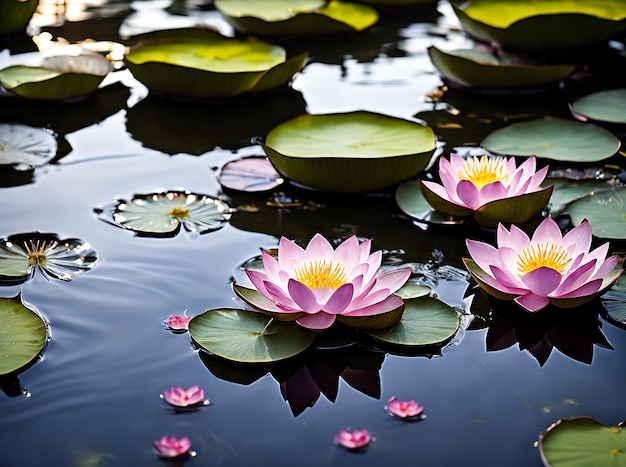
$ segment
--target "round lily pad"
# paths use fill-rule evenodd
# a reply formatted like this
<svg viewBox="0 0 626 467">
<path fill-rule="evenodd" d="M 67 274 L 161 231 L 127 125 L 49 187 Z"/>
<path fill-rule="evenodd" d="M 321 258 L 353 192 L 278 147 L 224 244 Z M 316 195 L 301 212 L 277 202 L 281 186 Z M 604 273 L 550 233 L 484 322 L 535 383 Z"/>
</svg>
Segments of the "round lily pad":
<svg viewBox="0 0 626 467">
<path fill-rule="evenodd" d="M 447 51 L 441 50 L 431 45 L 428 49 L 429 56 L 433 64 L 442 75 L 453 84 L 474 88 L 493 89 L 515 89 L 542 86 L 563 80 L 575 70 L 575 65 L 534 65 L 505 61 L 490 52 L 476 49 L 462 49 Z"/>
<path fill-rule="evenodd" d="M 431 128 L 411 121 L 364 111 L 319 115 L 302 115 L 279 125 L 269 132 L 263 148 L 275 168 L 287 178 L 307 187 L 332 192 L 365 192 L 390 186 L 415 176 L 423 170 L 432 156 L 436 147 L 436 138 Z"/>
<path fill-rule="evenodd" d="M 464 217 L 454 216 L 449 215 L 436 210 L 432 206 L 424 197 L 418 181 L 409 180 L 400 184 L 396 189 L 395 198 L 398 207 L 407 215 L 419 221 L 435 224 L 458 225 L 466 222 Z M 466 211 L 464 209 L 463 214 L 467 215 Z"/>
<path fill-rule="evenodd" d="M 4 89 L 15 95 L 26 98 L 44 100 L 66 100 L 86 95 L 96 90 L 107 75 L 112 69 L 110 62 L 102 56 L 97 54 L 82 54 L 77 56 L 61 55 L 44 58 L 39 66 L 15 65 L 0 70 L 0 83 Z"/>
<path fill-rule="evenodd" d="M 561 178 L 547 178 L 544 183 L 544 186 L 554 185 L 553 191 L 550 199 L 549 206 L 550 212 L 553 218 L 565 210 L 567 204 L 590 195 L 596 194 L 614 189 L 614 185 L 611 181 L 589 180 L 573 180 Z"/>
<path fill-rule="evenodd" d="M 398 324 L 386 329 L 367 331 L 370 335 L 376 339 L 389 344 L 414 347 L 420 346 L 441 344 L 451 338 L 458 330 L 460 323 L 458 315 L 454 309 L 439 300 L 429 297 L 422 297 L 414 299 L 407 300 L 403 316 Z"/>
<path fill-rule="evenodd" d="M 46 324 L 36 311 L 28 307 L 22 302 L 20 294 L 12 298 L 0 298 L 0 320 L 2 324 L 0 328 L 0 375 L 6 375 L 17 371 L 32 362 L 43 350 L 47 341 L 48 332 Z"/>
<path fill-rule="evenodd" d="M 371 6 L 356 3 L 333 0 L 329 1 L 317 0 L 283 0 L 259 1 L 253 2 L 245 0 L 215 0 L 215 6 L 235 29 L 243 33 L 271 36 L 290 35 L 312 35 L 346 33 L 364 30 L 377 22 L 379 17 L 377 11 Z"/>
<path fill-rule="evenodd" d="M 149 32 L 135 37 L 136 43 L 126 55 L 124 60 L 133 75 L 151 90 L 166 95 L 195 98 L 223 98 L 248 93 L 259 92 L 285 85 L 292 79 L 294 74 L 302 69 L 307 57 L 306 53 L 287 59 L 285 51 L 282 47 L 257 40 L 242 40 L 226 37 L 211 30 L 190 28 Z"/>
<path fill-rule="evenodd" d="M 515 0 L 477 0 L 462 3 L 455 0 L 451 4 L 463 27 L 469 34 L 485 42 L 496 42 L 506 47 L 534 49 L 555 49 L 572 48 L 600 43 L 626 30 L 626 10 L 621 0 L 598 1 L 594 0 L 559 0 L 528 2 L 522 2 Z"/>
<path fill-rule="evenodd" d="M 626 88 L 622 89 L 613 89 L 596 92 L 583 97 L 575 101 L 570 105 L 573 112 L 579 119 L 620 124 L 626 124 Z"/>
<path fill-rule="evenodd" d="M 26 164 L 32 167 L 44 165 L 55 157 L 57 153 L 58 144 L 54 134 L 50 130 L 43 128 L 35 128 L 30 126 L 19 124 L 0 123 L 0 166 L 5 165 L 9 165 Z"/>
<path fill-rule="evenodd" d="M 210 310 L 193 318 L 189 323 L 189 332 L 193 340 L 205 350 L 228 360 L 247 363 L 264 363 L 280 361 L 294 356 L 306 350 L 312 343 L 315 337 L 315 333 L 303 330 L 296 323 L 277 321 L 261 313 L 243 310 L 222 308 Z"/>
<path fill-rule="evenodd" d="M 285 182 L 284 180 L 274 168 L 270 161 L 265 157 L 251 156 L 253 157 L 246 157 L 229 162 L 223 166 L 218 177 L 220 183 L 223 187 L 237 191 L 250 192 L 261 192 L 273 190 Z"/>
<path fill-rule="evenodd" d="M 539 438 L 539 450 L 543 464 L 548 467 L 623 466 L 626 462 L 626 432 L 620 427 L 610 427 L 602 424 L 591 418 L 585 417 L 560 419 L 548 428 Z"/>
<path fill-rule="evenodd" d="M 552 117 L 546 117 L 539 119 L 516 123 L 492 132 L 481 143 L 482 147 L 494 153 L 512 156 L 535 156 L 548 159 L 571 162 L 597 162 L 613 156 L 620 149 L 620 140 L 608 131 L 596 125 Z"/>
<path fill-rule="evenodd" d="M 585 218 L 590 222 L 594 235 L 601 238 L 620 240 L 626 239 L 626 188 L 623 188 L 615 190 L 605 191 L 587 196 L 574 201 L 566 206 L 565 211 L 570 217 L 574 225 L 579 225 Z"/>
<path fill-rule="evenodd" d="M 610 320 L 616 323 L 621 327 L 626 328 L 626 274 L 622 274 L 610 290 L 605 293 L 602 297 L 602 302 Z"/>
</svg>

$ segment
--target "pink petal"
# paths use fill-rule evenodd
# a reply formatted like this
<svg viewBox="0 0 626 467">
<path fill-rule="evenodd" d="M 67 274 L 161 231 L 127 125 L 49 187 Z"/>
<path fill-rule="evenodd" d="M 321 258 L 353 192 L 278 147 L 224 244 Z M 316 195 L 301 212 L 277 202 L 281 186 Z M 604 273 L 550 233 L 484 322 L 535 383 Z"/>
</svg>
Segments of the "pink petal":
<svg viewBox="0 0 626 467">
<path fill-rule="evenodd" d="M 371 239 L 367 239 L 359 245 L 359 263 L 366 262 L 370 255 L 371 247 Z"/>
<path fill-rule="evenodd" d="M 411 274 L 411 269 L 399 269 L 386 272 L 379 275 L 376 280 L 376 284 L 373 290 L 386 289 L 391 293 L 395 292 L 405 284 Z"/>
<path fill-rule="evenodd" d="M 558 299 L 577 298 L 583 297 L 590 296 L 594 294 L 599 291 L 602 284 L 602 279 L 597 279 L 587 283 L 575 290 L 569 293 L 558 296 L 560 297 L 555 297 L 555 303 L 558 303 Z"/>
<path fill-rule="evenodd" d="M 583 222 L 565 234 L 563 238 L 563 246 L 569 251 L 572 256 L 579 254 L 574 252 L 589 252 L 592 240 L 592 230 L 590 225 L 585 219 Z"/>
<path fill-rule="evenodd" d="M 279 264 L 277 259 L 266 251 L 262 249 L 262 259 L 265 273 L 268 278 L 271 282 L 277 282 L 279 277 L 279 273 L 280 269 Z"/>
<path fill-rule="evenodd" d="M 519 251 L 530 246 L 530 240 L 528 236 L 525 232 L 515 225 L 511 225 L 508 237 L 503 243 L 498 235 L 498 246 L 508 246 Z M 501 232 L 498 230 L 498 234 Z"/>
<path fill-rule="evenodd" d="M 278 263 L 281 270 L 287 271 L 290 275 L 294 275 L 294 269 L 299 266 L 304 262 L 305 254 L 304 250 L 298 245 L 284 237 L 281 237 L 278 249 Z"/>
<path fill-rule="evenodd" d="M 322 307 L 319 303 L 315 294 L 305 285 L 293 279 L 291 279 L 288 284 L 289 295 L 297 305 L 303 311 L 307 313 L 316 313 L 320 311 Z"/>
<path fill-rule="evenodd" d="M 365 307 L 352 310 L 343 313 L 343 315 L 348 316 L 369 316 L 381 314 L 389 312 L 394 310 L 398 308 L 404 304 L 403 300 L 399 297 L 395 295 L 390 295 L 384 300 L 380 302 Z"/>
<path fill-rule="evenodd" d="M 489 272 L 492 264 L 500 266 L 498 250 L 489 244 L 469 239 L 466 239 L 466 246 L 471 257 L 482 271 Z"/>
<path fill-rule="evenodd" d="M 493 276 L 499 285 L 498 290 L 505 291 L 510 294 L 518 295 L 522 295 L 528 293 L 528 289 L 522 281 L 518 277 L 511 274 L 507 271 L 496 266 L 491 266 L 491 272 Z"/>
<path fill-rule="evenodd" d="M 531 292 L 527 294 L 515 298 L 514 301 L 524 308 L 530 312 L 536 312 L 546 307 L 550 303 L 548 298 L 543 296 L 539 296 L 534 294 Z"/>
<path fill-rule="evenodd" d="M 456 193 L 463 204 L 473 210 L 477 209 L 481 206 L 480 201 L 480 193 L 478 189 L 471 181 L 465 180 L 460 180 L 457 186 Z"/>
<path fill-rule="evenodd" d="M 556 289 L 561 282 L 562 278 L 561 274 L 557 270 L 542 266 L 528 273 L 521 277 L 522 282 L 527 286 L 532 293 L 539 296 L 546 297 Z"/>
<path fill-rule="evenodd" d="M 271 283 L 268 278 L 264 273 L 254 270 L 245 269 L 246 275 L 247 275 L 255 289 L 263 295 L 268 298 L 273 299 L 271 294 L 266 290 L 264 283 L 267 282 Z"/>
<path fill-rule="evenodd" d="M 595 269 L 596 260 L 593 260 L 585 264 L 570 272 L 562 283 L 554 292 L 550 294 L 550 297 L 557 298 L 562 295 L 569 293 L 585 284 L 592 275 Z"/>
<path fill-rule="evenodd" d="M 373 289 L 370 293 L 365 296 L 355 298 L 352 302 L 348 308 L 343 314 L 349 313 L 354 310 L 370 306 L 379 303 L 388 297 L 392 293 L 387 289 L 381 289 L 377 290 Z"/>
<path fill-rule="evenodd" d="M 315 330 L 328 329 L 335 321 L 336 315 L 332 314 L 328 314 L 324 312 L 320 312 L 308 315 L 296 320 L 296 323 L 305 328 Z"/>
<path fill-rule="evenodd" d="M 335 290 L 335 291 L 330 298 L 323 307 L 323 311 L 330 314 L 338 314 L 344 311 L 350 304 L 353 298 L 354 288 L 351 283 L 346 283 Z"/>
<path fill-rule="evenodd" d="M 519 254 L 517 250 L 509 247 L 501 246 L 498 249 L 498 257 L 499 261 L 494 261 L 495 265 L 499 264 L 501 268 L 509 272 L 516 277 L 518 258 L 519 258 Z M 517 284 L 520 285 L 521 283 Z"/>
<path fill-rule="evenodd" d="M 542 243 L 551 241 L 557 244 L 562 244 L 562 236 L 561 231 L 557 223 L 552 219 L 552 218 L 548 217 L 542 221 L 535 231 L 532 237 L 532 243 Z"/>
<path fill-rule="evenodd" d="M 305 257 L 307 261 L 314 260 L 331 260 L 334 253 L 332 245 L 321 234 L 317 233 L 313 237 L 308 244 L 305 250 Z"/>
<path fill-rule="evenodd" d="M 341 243 L 336 249 L 332 258 L 333 262 L 344 264 L 346 271 L 350 271 L 358 265 L 360 261 L 360 245 L 357 237 L 353 235 Z"/>
<path fill-rule="evenodd" d="M 499 181 L 494 182 L 483 186 L 479 191 L 479 202 L 478 200 L 479 207 L 483 205 L 492 201 L 502 199 L 508 197 L 508 191 L 506 187 Z"/>
<path fill-rule="evenodd" d="M 269 299 L 275 302 L 278 306 L 283 307 L 285 306 L 289 308 L 298 308 L 297 304 L 293 301 L 291 297 L 284 292 L 281 288 L 274 284 L 269 282 L 264 282 L 265 289 L 266 289 L 269 295 Z"/>
</svg>

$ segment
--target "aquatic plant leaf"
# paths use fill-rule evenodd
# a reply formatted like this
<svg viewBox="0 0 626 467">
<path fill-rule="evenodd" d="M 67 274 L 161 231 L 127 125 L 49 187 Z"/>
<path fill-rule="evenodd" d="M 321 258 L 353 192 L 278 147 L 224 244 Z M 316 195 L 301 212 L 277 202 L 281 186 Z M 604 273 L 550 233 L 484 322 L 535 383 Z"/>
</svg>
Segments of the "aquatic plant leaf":
<svg viewBox="0 0 626 467">
<path fill-rule="evenodd" d="M 176 191 L 134 195 L 130 201 L 121 200 L 113 212 L 113 221 L 121 227 L 143 233 L 165 234 L 170 233 L 177 233 L 182 224 L 187 231 L 203 233 L 221 228 L 231 215 L 230 208 L 226 203 L 218 199 L 207 195 Z"/>
<path fill-rule="evenodd" d="M 611 289 L 601 296 L 602 302 L 609 318 L 623 327 L 626 327 L 626 275 L 622 274 L 618 279 Z"/>
<path fill-rule="evenodd" d="M 265 21 L 272 22 L 286 20 L 299 14 L 316 12 L 315 11 L 325 6 L 325 0 L 273 0 L 261 2 L 250 2 L 246 0 L 216 0 L 215 3 L 220 12 L 227 16 L 239 17 L 244 16 L 256 17 Z"/>
<path fill-rule="evenodd" d="M 45 322 L 35 311 L 24 304 L 20 294 L 12 298 L 0 298 L 0 321 L 2 325 L 0 329 L 0 375 L 5 375 L 15 372 L 32 362 L 43 350 L 47 341 L 47 327 Z"/>
<path fill-rule="evenodd" d="M 58 145 L 54 134 L 50 131 L 44 128 L 35 128 L 30 126 L 19 124 L 0 123 L 0 166 L 5 165 L 27 164 L 32 167 L 44 165 L 56 156 Z"/>
<path fill-rule="evenodd" d="M 39 3 L 39 0 L 24 0 L 20 1 L 6 1 L 0 2 L 0 35 L 7 35 L 19 32 L 24 31 L 36 9 Z"/>
<path fill-rule="evenodd" d="M 251 363 L 263 363 L 280 361 L 294 356 L 306 350 L 312 343 L 315 337 L 315 333 L 304 330 L 294 323 L 277 321 L 261 313 L 235 309 L 222 308 L 210 310 L 193 318 L 189 324 L 189 332 L 193 340 L 206 351 L 231 361 Z"/>
<path fill-rule="evenodd" d="M 406 300 L 428 296 L 432 290 L 431 287 L 413 282 L 409 281 L 397 291 L 395 294 Z"/>
<path fill-rule="evenodd" d="M 572 202 L 566 206 L 564 212 L 569 215 L 574 225 L 579 225 L 585 218 L 589 221 L 595 236 L 606 239 L 626 239 L 626 187 L 621 189 L 606 191 L 590 195 Z"/>
<path fill-rule="evenodd" d="M 243 286 L 237 284 L 233 284 L 233 290 L 238 297 L 246 303 L 258 311 L 276 319 L 280 321 L 294 321 L 303 317 L 306 316 L 306 313 L 285 313 L 280 310 L 273 301 L 271 301 L 255 289 Z"/>
<path fill-rule="evenodd" d="M 285 182 L 284 180 L 266 157 L 251 156 L 253 157 L 246 157 L 229 162 L 223 166 L 218 176 L 218 180 L 223 187 L 234 190 L 246 192 L 261 192 L 273 190 Z"/>
<path fill-rule="evenodd" d="M 611 427 L 604 425 L 589 417 L 578 417 L 559 420 L 548 428 L 539 438 L 539 450 L 543 464 L 548 467 L 621 466 L 626 462 L 626 433 L 621 427 Z"/>
<path fill-rule="evenodd" d="M 527 222 L 532 218 L 546 206 L 551 196 L 552 190 L 551 186 L 539 191 L 523 194 L 515 197 L 495 200 L 482 206 L 475 212 L 474 216 L 477 222 L 482 226 L 490 228 L 496 228 L 498 223 L 509 224 L 523 224 Z"/>
<path fill-rule="evenodd" d="M 578 99 L 571 104 L 571 108 L 576 117 L 579 119 L 622 124 L 626 124 L 626 113 L 624 110 L 626 107 L 626 89 L 611 89 L 593 93 Z"/>
<path fill-rule="evenodd" d="M 458 315 L 454 309 L 439 300 L 429 297 L 423 297 L 415 299 L 407 300 L 403 316 L 398 324 L 386 329 L 366 331 L 376 339 L 390 344 L 410 347 L 441 344 L 451 338 L 458 330 L 460 323 Z"/>
<path fill-rule="evenodd" d="M 533 156 L 560 161 L 577 162 L 597 162 L 613 156 L 620 149 L 620 140 L 607 130 L 593 124 L 567 120 L 548 116 L 544 118 L 513 124 L 490 133 L 481 143 L 482 147 L 494 153 L 512 156 Z"/>
<path fill-rule="evenodd" d="M 549 204 L 549 209 L 552 216 L 553 217 L 561 213 L 565 210 L 567 204 L 578 199 L 591 195 L 614 189 L 614 184 L 610 181 L 582 180 L 573 180 L 558 178 L 549 178 L 544 182 L 544 186 L 554 185 Z"/>
<path fill-rule="evenodd" d="M 458 216 L 452 216 L 439 211 L 435 210 L 429 201 L 425 198 L 418 181 L 409 180 L 400 184 L 397 188 L 395 194 L 395 201 L 399 208 L 407 215 L 417 220 L 435 224 L 460 224 L 466 221 L 463 218 L 471 214 L 471 210 L 458 206 Z M 440 202 L 446 202 L 442 198 Z"/>
<path fill-rule="evenodd" d="M 365 111 L 352 112 L 332 114 L 302 115 L 276 126 L 267 136 L 263 149 L 275 168 L 286 177 L 300 184 L 320 190 L 335 192 L 364 192 L 386 187 L 410 178 L 423 170 L 436 149 L 436 138 L 431 128 L 414 122 Z"/>
</svg>

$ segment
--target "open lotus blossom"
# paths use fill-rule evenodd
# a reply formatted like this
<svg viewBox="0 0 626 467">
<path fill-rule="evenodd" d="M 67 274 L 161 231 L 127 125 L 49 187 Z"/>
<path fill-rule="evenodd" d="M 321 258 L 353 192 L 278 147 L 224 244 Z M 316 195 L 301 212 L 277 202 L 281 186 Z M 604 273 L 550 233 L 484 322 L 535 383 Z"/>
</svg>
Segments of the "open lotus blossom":
<svg viewBox="0 0 626 467">
<path fill-rule="evenodd" d="M 394 294 L 407 280 L 410 275 L 410 269 L 400 269 L 381 273 L 380 268 L 382 257 L 381 251 L 370 254 L 371 240 L 360 243 L 355 236 L 351 236 L 334 250 L 330 243 L 320 234 L 316 234 L 304 249 L 284 237 L 280 239 L 277 258 L 263 250 L 262 257 L 264 271 L 245 270 L 256 290 L 274 304 L 274 312 L 302 314 L 296 321 L 303 327 L 311 329 L 326 329 L 334 323 L 337 316 L 358 317 L 377 315 L 393 311 L 404 306 L 403 300 Z"/>
<path fill-rule="evenodd" d="M 464 258 L 464 263 L 473 277 L 485 291 L 501 299 L 512 299 L 528 311 L 535 312 L 552 303 L 558 307 L 569 308 L 583 304 L 608 289 L 621 275 L 623 268 L 616 254 L 607 258 L 609 244 L 605 243 L 591 252 L 592 228 L 586 219 L 563 236 L 557 222 L 547 217 L 537 228 L 531 238 L 514 224 L 508 231 L 501 223 L 497 229 L 497 247 L 469 239 L 465 242 L 472 259 Z"/>
<path fill-rule="evenodd" d="M 425 416 L 423 415 L 424 407 L 418 404 L 415 400 L 401 401 L 394 397 L 392 397 L 388 402 L 384 409 L 391 415 L 403 419 L 412 419 L 412 420 L 424 418 Z"/>
<path fill-rule="evenodd" d="M 371 442 L 372 438 L 370 433 L 365 429 L 346 430 L 342 429 L 334 438 L 334 440 L 338 445 L 351 450 L 356 450 L 364 448 Z"/>
<path fill-rule="evenodd" d="M 191 442 L 186 436 L 179 439 L 171 435 L 165 435 L 159 440 L 153 440 L 153 445 L 155 453 L 162 458 L 173 458 L 185 455 L 189 453 L 191 446 Z"/>
<path fill-rule="evenodd" d="M 172 331 L 181 333 L 187 331 L 189 322 L 193 318 L 190 316 L 182 315 L 170 315 L 165 321 L 166 326 Z"/>
<path fill-rule="evenodd" d="M 449 160 L 443 157 L 439 159 L 439 173 L 441 184 L 430 181 L 422 180 L 421 187 L 425 197 L 437 210 L 452 215 L 467 215 L 493 201 L 516 197 L 534 192 L 550 190 L 541 186 L 548 172 L 548 165 L 536 172 L 536 157 L 530 157 L 517 167 L 514 157 L 509 158 L 492 156 L 476 156 L 466 159 L 452 152 Z M 543 209 L 551 192 L 546 192 L 545 202 L 537 203 L 537 208 L 533 215 Z"/>
<path fill-rule="evenodd" d="M 198 405 L 209 405 L 209 400 L 204 400 L 204 390 L 200 389 L 198 385 L 194 385 L 187 389 L 186 390 L 180 387 L 172 387 L 169 391 L 165 390 L 162 395 L 162 398 L 171 405 L 177 407 L 188 407 Z"/>
</svg>

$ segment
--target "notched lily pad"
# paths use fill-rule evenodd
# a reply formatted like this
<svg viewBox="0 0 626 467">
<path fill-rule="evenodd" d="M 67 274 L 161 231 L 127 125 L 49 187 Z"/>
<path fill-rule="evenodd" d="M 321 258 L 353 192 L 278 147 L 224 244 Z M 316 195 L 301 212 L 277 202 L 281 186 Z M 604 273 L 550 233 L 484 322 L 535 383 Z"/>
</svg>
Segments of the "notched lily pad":
<svg viewBox="0 0 626 467">
<path fill-rule="evenodd" d="M 232 361 L 246 363 L 266 363 L 284 360 L 299 354 L 308 348 L 313 342 L 315 338 L 315 333 L 304 330 L 294 323 L 277 321 L 261 313 L 235 309 L 222 308 L 208 311 L 193 318 L 189 323 L 189 332 L 193 340 L 206 351 Z"/>
<path fill-rule="evenodd" d="M 622 466 L 626 461 L 626 433 L 620 426 L 612 427 L 604 425 L 589 417 L 579 417 L 559 420 L 548 428 L 539 438 L 539 450 L 543 464 L 548 467 L 595 466 Z"/>
<path fill-rule="evenodd" d="M 600 192 L 585 197 L 572 202 L 565 207 L 564 212 L 569 215 L 574 225 L 579 225 L 585 218 L 589 221 L 595 236 L 606 239 L 622 240 L 626 239 L 626 188 Z"/>
<path fill-rule="evenodd" d="M 570 105 L 573 115 L 580 120 L 587 121 L 592 121 L 600 123 L 626 124 L 626 89 L 610 89 L 596 92 L 579 98 Z"/>
<path fill-rule="evenodd" d="M 43 128 L 35 128 L 30 126 L 19 124 L 0 123 L 0 166 L 13 166 L 21 164 L 25 164 L 31 167 L 37 167 L 45 164 L 51 160 L 56 156 L 58 147 L 57 141 L 55 135 L 47 129 Z"/>
<path fill-rule="evenodd" d="M 218 177 L 220 184 L 225 188 L 233 190 L 252 193 L 270 191 L 278 187 L 284 183 L 284 180 L 266 157 L 251 156 L 253 157 L 246 157 L 229 162 L 222 167 Z"/>
<path fill-rule="evenodd" d="M 12 298 L 0 298 L 0 320 L 2 324 L 0 328 L 0 376 L 7 375 L 18 371 L 31 363 L 44 351 L 48 338 L 48 325 L 32 306 L 26 305 L 21 298 L 21 293 Z"/>
</svg>

